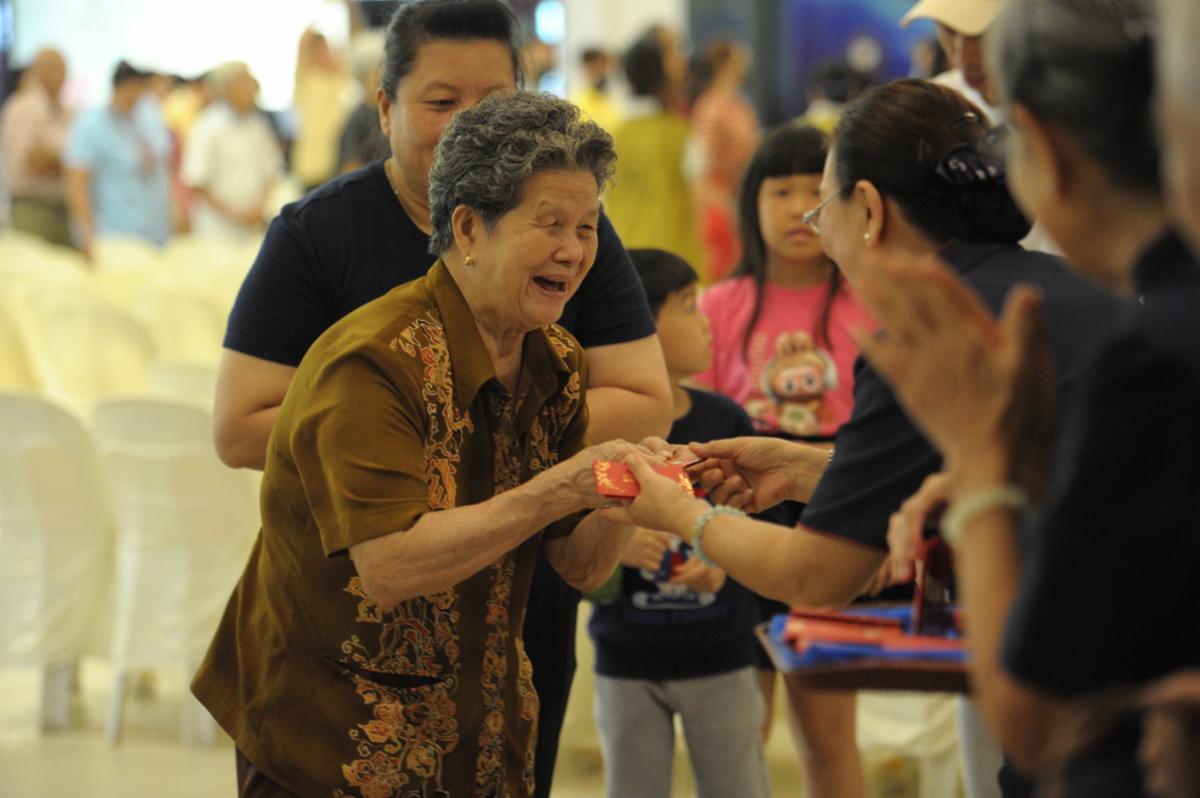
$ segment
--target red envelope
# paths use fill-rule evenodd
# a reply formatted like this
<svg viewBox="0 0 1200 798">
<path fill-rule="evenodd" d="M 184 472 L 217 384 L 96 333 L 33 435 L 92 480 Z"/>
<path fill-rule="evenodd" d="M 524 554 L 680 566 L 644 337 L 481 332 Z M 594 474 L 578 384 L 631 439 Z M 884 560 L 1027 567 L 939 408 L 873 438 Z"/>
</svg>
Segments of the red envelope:
<svg viewBox="0 0 1200 798">
<path fill-rule="evenodd" d="M 630 468 L 624 463 L 612 461 L 594 461 L 593 470 L 598 493 L 603 496 L 611 498 L 633 498 L 639 494 L 640 488 Z M 677 482 L 684 491 L 690 495 L 695 495 L 690 479 L 681 464 L 652 464 L 651 468 L 656 472 Z"/>
</svg>

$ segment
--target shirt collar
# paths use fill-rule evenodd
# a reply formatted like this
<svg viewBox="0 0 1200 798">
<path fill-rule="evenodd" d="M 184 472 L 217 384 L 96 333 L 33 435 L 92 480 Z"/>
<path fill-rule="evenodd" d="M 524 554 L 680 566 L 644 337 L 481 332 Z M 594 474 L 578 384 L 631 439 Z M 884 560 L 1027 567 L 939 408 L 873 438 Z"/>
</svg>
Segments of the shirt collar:
<svg viewBox="0 0 1200 798">
<path fill-rule="evenodd" d="M 456 394 L 464 408 L 470 406 L 484 384 L 496 378 L 495 370 L 475 322 L 475 317 L 462 292 L 440 258 L 427 273 L 430 287 L 444 327 Z M 554 339 L 564 335 L 559 331 L 544 327 L 528 332 L 523 341 L 522 362 L 518 393 L 533 389 L 542 399 L 534 404 L 538 406 L 564 386 L 573 371 Z"/>
<path fill-rule="evenodd" d="M 1158 288 L 1169 287 L 1183 283 L 1193 283 L 1200 279 L 1200 262 L 1175 230 L 1168 228 L 1141 255 L 1134 267 L 1132 277 L 1136 292 L 1141 295 Z"/>
<path fill-rule="evenodd" d="M 1003 250 L 1019 249 L 1018 245 L 993 242 L 972 242 L 955 239 L 944 245 L 939 254 L 941 259 L 960 275 L 965 275 L 982 263 Z"/>
</svg>

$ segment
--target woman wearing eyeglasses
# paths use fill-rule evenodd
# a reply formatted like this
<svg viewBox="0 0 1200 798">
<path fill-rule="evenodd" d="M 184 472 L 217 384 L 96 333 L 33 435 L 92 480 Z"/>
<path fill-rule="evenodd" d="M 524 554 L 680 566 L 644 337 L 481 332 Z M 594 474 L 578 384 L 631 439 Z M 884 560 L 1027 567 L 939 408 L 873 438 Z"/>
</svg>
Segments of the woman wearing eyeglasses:
<svg viewBox="0 0 1200 798">
<path fill-rule="evenodd" d="M 1032 283 L 1042 290 L 1055 363 L 1057 393 L 1068 391 L 1079 371 L 1080 358 L 1095 336 L 1096 320 L 1115 316 L 1117 301 L 1077 276 L 1053 256 L 1024 250 L 1016 244 L 1030 228 L 1008 194 L 1002 168 L 991 156 L 991 133 L 978 110 L 954 91 L 920 80 L 901 80 L 870 90 L 847 109 L 834 137 L 820 186 L 821 203 L 805 219 L 820 235 L 821 244 L 857 293 L 872 284 L 878 263 L 897 257 L 941 257 L 995 313 L 1015 284 Z M 629 507 L 636 524 L 673 531 L 694 544 L 734 578 L 758 593 L 796 605 L 844 606 L 869 586 L 886 561 L 888 519 L 941 463 L 940 456 L 906 416 L 888 386 L 862 358 L 855 369 L 854 405 L 850 419 L 838 430 L 833 458 L 803 445 L 770 438 L 742 438 L 691 447 L 707 459 L 702 477 L 713 501 L 757 512 L 788 498 L 808 502 L 797 531 L 724 513 L 714 516 L 702 502 L 682 501 L 651 473 L 633 466 L 643 492 Z M 1049 422 L 1054 395 L 1041 410 Z M 1009 794 L 1021 794 L 1019 785 L 1011 785 Z"/>
</svg>

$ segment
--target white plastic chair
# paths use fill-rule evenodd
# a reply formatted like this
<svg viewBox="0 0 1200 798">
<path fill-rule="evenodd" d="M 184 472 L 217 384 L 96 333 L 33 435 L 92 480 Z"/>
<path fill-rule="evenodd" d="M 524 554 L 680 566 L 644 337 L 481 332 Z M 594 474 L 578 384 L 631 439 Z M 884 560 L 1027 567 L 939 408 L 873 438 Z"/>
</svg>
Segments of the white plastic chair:
<svg viewBox="0 0 1200 798">
<path fill-rule="evenodd" d="M 916 777 L 917 791 L 914 798 L 944 798 L 961 794 L 958 756 L 957 703 L 954 695 L 935 693 L 863 691 L 858 693 L 857 737 L 859 747 L 868 768 L 874 763 L 880 766 L 877 778 L 887 778 L 889 770 L 898 770 L 889 781 L 906 782 L 904 764 L 912 764 L 912 769 L 907 775 Z M 891 794 L 884 786 L 884 794 Z"/>
<path fill-rule="evenodd" d="M 155 354 L 154 344 L 146 330 L 128 314 L 90 290 L 76 289 L 45 289 L 31 294 L 23 313 L 28 342 L 34 366 L 48 395 L 84 414 L 101 398 L 115 395 L 144 393 L 147 385 L 147 373 Z"/>
<path fill-rule="evenodd" d="M 94 247 L 94 253 L 96 268 L 102 270 L 117 270 L 131 268 L 136 269 L 156 266 L 162 263 L 162 249 L 142 239 L 123 236 L 104 236 L 97 240 Z"/>
<path fill-rule="evenodd" d="M 196 290 L 191 290 L 185 286 L 169 287 L 158 284 L 150 284 L 137 289 L 133 296 L 130 309 L 151 335 L 158 357 L 172 361 L 202 364 L 215 364 L 219 358 L 225 329 L 225 315 L 213 300 Z"/>
<path fill-rule="evenodd" d="M 103 619 L 110 580 L 113 524 L 91 438 L 76 417 L 41 397 L 15 392 L 0 392 L 0 661 L 43 668 L 41 722 L 44 729 L 66 727 L 70 679 L 76 661 L 96 649 L 98 632 L 106 628 Z"/>
<path fill-rule="evenodd" d="M 5 306 L 0 302 L 0 388 L 36 391 L 41 386 L 33 368 L 26 344 L 16 321 Z"/>
<path fill-rule="evenodd" d="M 102 401 L 94 413 L 94 435 L 107 478 L 117 524 L 116 564 L 112 649 L 114 687 L 107 728 L 108 739 L 115 744 L 120 736 L 128 672 L 168 665 L 181 666 L 191 675 L 203 658 L 233 588 L 244 567 L 258 521 L 255 498 L 247 474 L 226 468 L 217 458 L 211 443 L 211 415 L 195 406 L 161 400 L 119 399 Z M 216 726 L 201 705 L 188 694 L 181 715 L 184 742 L 213 741 Z"/>
<path fill-rule="evenodd" d="M 204 365 L 164 361 L 157 361 L 151 365 L 149 373 L 149 391 L 154 397 L 183 402 L 201 407 L 211 411 L 214 400 L 217 376 L 216 368 L 210 365 Z"/>
</svg>

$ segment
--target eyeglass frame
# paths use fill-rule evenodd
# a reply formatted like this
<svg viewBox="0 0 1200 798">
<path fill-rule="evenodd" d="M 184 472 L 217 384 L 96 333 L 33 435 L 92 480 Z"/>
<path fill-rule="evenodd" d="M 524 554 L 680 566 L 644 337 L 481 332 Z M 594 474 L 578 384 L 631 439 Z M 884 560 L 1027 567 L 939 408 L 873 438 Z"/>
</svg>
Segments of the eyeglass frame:
<svg viewBox="0 0 1200 798">
<path fill-rule="evenodd" d="M 839 192 L 835 191 L 831 195 L 821 202 L 818 206 L 803 214 L 800 221 L 811 228 L 816 234 L 820 235 L 819 220 L 820 214 L 829 203 L 839 196 Z"/>
</svg>

